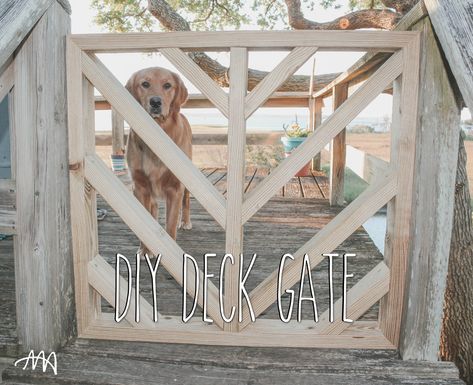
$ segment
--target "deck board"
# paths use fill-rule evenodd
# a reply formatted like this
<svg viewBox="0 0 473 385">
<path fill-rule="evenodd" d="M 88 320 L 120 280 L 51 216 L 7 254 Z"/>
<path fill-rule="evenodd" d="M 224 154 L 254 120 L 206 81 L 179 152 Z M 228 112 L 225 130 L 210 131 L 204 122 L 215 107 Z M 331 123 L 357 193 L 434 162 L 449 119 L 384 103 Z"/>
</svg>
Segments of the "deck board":
<svg viewBox="0 0 473 385">
<path fill-rule="evenodd" d="M 9 365 L 3 374 L 3 384 L 16 384 L 124 384 L 268 384 L 275 385 L 291 383 L 327 385 L 337 383 L 394 384 L 463 384 L 458 379 L 458 372 L 452 363 L 421 363 L 401 361 L 395 351 L 365 350 L 287 349 L 158 344 L 84 340 L 78 339 L 58 354 L 58 374 L 27 371 Z M 276 268 L 282 255 L 287 252 L 294 252 L 332 219 L 341 209 L 327 205 L 328 185 L 327 178 L 318 173 L 310 177 L 294 178 L 244 226 L 244 254 L 258 253 L 258 258 L 247 286 L 250 290 Z M 12 237 L 0 242 L 0 276 L 1 282 L 0 301 L 0 356 L 18 357 L 19 348 L 15 328 L 15 299 Z M 214 252 L 222 257 L 225 243 L 223 230 L 196 200 L 191 198 L 192 231 L 178 231 L 178 243 L 201 263 L 203 253 Z M 106 218 L 99 222 L 99 249 L 102 256 L 113 265 L 115 253 L 119 252 L 131 258 L 137 250 L 139 241 L 118 216 L 102 198 L 98 196 L 98 207 L 108 211 Z M 336 249 L 339 253 L 356 251 L 357 257 L 348 270 L 355 275 L 350 287 L 383 258 L 364 229 L 360 228 Z M 181 289 L 169 274 L 160 269 L 158 273 L 158 309 L 164 315 L 181 315 Z M 312 272 L 320 315 L 328 306 L 327 267 L 324 262 Z M 269 173 L 269 169 L 249 167 L 245 181 L 245 192 L 252 191 Z M 201 171 L 223 194 L 226 190 L 226 170 L 209 168 Z M 142 296 L 151 300 L 151 285 L 147 279 L 141 281 Z M 361 318 L 365 320 L 376 320 L 378 309 L 376 305 Z M 273 319 L 278 317 L 275 304 L 260 316 Z M 209 271 L 215 273 L 215 284 L 218 279 L 218 258 L 210 262 Z M 341 281 L 341 264 L 335 264 L 334 280 Z M 303 319 L 313 318 L 310 306 L 304 305 Z M 341 285 L 335 284 L 335 297 L 341 296 Z M 113 308 L 103 301 L 103 311 L 112 312 Z M 120 177 L 129 187 L 130 181 L 126 174 Z M 164 210 L 160 209 L 159 221 L 164 223 Z M 143 277 L 147 270 L 142 265 Z"/>
<path fill-rule="evenodd" d="M 404 384 L 461 385 L 461 381 L 457 379 L 457 371 L 451 363 L 402 362 L 395 353 L 387 351 L 349 350 L 252 348 L 157 344 L 107 341 L 78 340 L 58 355 L 58 375 L 54 376 L 50 370 L 43 374 L 40 369 L 33 372 L 10 366 L 3 373 L 4 384 L 33 384 L 66 385 L 79 383 L 85 385 L 109 384 L 162 385 L 174 384 L 214 385 L 285 385 L 290 383 L 299 384 L 327 385 L 340 384 L 371 384 L 381 385 Z"/>
<path fill-rule="evenodd" d="M 303 198 L 302 185 L 299 178 L 293 178 L 285 187 L 285 196 L 271 199 L 244 227 L 244 247 L 247 263 L 253 253 L 257 254 L 258 258 L 247 285 L 250 290 L 254 288 L 278 267 L 280 259 L 284 253 L 293 253 L 339 213 L 341 208 L 330 207 L 325 199 L 320 199 L 320 189 L 311 189 L 311 199 Z M 223 230 L 196 200 L 191 197 L 191 218 L 194 228 L 190 231 L 179 231 L 177 241 L 184 251 L 194 256 L 201 266 L 204 253 L 215 253 L 220 257 L 210 261 L 209 270 L 215 274 L 214 283 L 218 284 L 219 263 L 225 251 L 225 235 Z M 118 252 L 132 259 L 138 248 L 139 241 L 107 203 L 99 197 L 97 206 L 108 211 L 107 217 L 99 223 L 99 253 L 113 266 L 115 257 Z M 364 229 L 360 228 L 335 250 L 327 250 L 326 252 L 336 252 L 341 255 L 346 252 L 358 254 L 355 261 L 350 266 L 350 271 L 355 274 L 355 278 L 348 286 L 352 286 L 382 260 L 382 255 L 375 246 Z M 181 315 L 181 289 L 167 272 L 161 270 L 158 274 L 158 287 L 160 312 L 167 315 Z M 313 272 L 319 316 L 328 308 L 328 293 L 327 264 L 324 260 Z M 208 178 L 222 193 L 226 191 L 226 169 L 217 169 L 208 174 Z M 254 188 L 270 171 L 266 169 L 257 169 L 248 188 Z M 145 281 L 141 283 L 142 296 L 151 301 L 151 285 L 149 281 Z M 266 310 L 260 318 L 278 318 L 276 303 Z M 374 321 L 377 317 L 378 306 L 374 305 L 361 319 Z M 303 319 L 313 319 L 313 312 L 307 303 L 302 310 Z M 343 266 L 339 263 L 334 265 L 334 279 L 341 280 Z M 334 290 L 335 298 L 341 297 L 341 285 L 335 285 Z M 164 210 L 160 209 L 159 221 L 161 225 L 165 223 Z M 121 178 L 126 185 L 130 186 L 130 178 L 124 174 Z M 102 311 L 112 311 L 112 307 L 104 302 Z M 300 179 L 314 180 L 313 176 Z M 254 169 L 249 169 L 247 174 L 254 173 Z M 196 316 L 202 315 L 198 309 Z M 292 287 L 297 292 L 298 286 Z M 297 311 L 294 307 L 294 318 Z"/>
</svg>

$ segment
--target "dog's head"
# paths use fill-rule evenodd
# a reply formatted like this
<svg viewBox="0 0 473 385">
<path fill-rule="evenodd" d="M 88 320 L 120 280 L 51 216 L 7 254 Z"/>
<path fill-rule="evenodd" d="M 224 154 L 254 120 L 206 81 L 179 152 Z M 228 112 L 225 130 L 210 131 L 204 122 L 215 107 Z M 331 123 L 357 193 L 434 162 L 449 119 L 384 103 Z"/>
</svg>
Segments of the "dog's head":
<svg viewBox="0 0 473 385">
<path fill-rule="evenodd" d="M 181 78 L 176 74 L 166 69 L 158 67 L 153 67 L 138 71 L 131 76 L 126 85 L 127 89 L 152 117 L 165 120 L 169 116 L 180 111 L 180 107 L 185 103 L 188 97 L 188 92 Z"/>
</svg>

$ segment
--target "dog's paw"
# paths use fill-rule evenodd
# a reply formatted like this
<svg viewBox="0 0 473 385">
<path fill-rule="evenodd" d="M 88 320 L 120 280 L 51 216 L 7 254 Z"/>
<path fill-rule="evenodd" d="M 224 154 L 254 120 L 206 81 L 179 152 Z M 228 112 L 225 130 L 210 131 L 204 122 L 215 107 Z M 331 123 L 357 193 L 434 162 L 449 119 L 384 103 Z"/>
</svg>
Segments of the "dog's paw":
<svg viewBox="0 0 473 385">
<path fill-rule="evenodd" d="M 155 256 L 146 248 L 140 247 L 137 251 L 136 253 L 140 256 L 140 260 L 143 261 L 145 261 L 146 260 L 145 255 L 148 255 L 148 258 L 151 260 L 155 258 Z"/>
<path fill-rule="evenodd" d="M 179 226 L 180 229 L 187 230 L 191 230 L 192 228 L 192 224 L 190 220 L 188 223 L 184 222 L 181 222 Z"/>
</svg>

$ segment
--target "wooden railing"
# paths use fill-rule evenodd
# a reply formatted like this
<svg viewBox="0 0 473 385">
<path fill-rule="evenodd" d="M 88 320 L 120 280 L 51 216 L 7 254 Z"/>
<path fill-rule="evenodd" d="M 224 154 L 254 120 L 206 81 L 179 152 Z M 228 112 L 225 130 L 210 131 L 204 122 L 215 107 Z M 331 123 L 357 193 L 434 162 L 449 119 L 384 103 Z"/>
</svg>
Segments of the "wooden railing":
<svg viewBox="0 0 473 385">
<path fill-rule="evenodd" d="M 92 338 L 130 339 L 156 341 L 252 345 L 318 346 L 374 348 L 392 348 L 398 346 L 403 310 L 412 197 L 419 75 L 419 34 L 408 32 L 312 31 L 281 31 L 277 32 L 191 32 L 135 34 L 72 35 L 68 41 L 68 87 L 72 218 L 77 314 L 79 335 Z M 348 317 L 355 320 L 381 299 L 380 319 L 362 333 L 341 320 L 341 306 L 336 306 L 334 323 L 330 321 L 328 311 L 321 315 L 316 326 L 303 324 L 300 328 L 287 327 L 271 320 L 260 319 L 253 325 L 248 309 L 243 310 L 243 321 L 224 322 L 219 312 L 219 291 L 210 283 L 208 287 L 208 313 L 215 323 L 206 326 L 196 320 L 185 327 L 173 316 L 155 325 L 151 320 L 150 305 L 142 298 L 142 322 L 138 324 L 129 316 L 127 325 L 117 325 L 100 311 L 100 296 L 114 305 L 113 270 L 98 253 L 95 216 L 95 191 L 101 194 L 129 227 L 153 253 L 163 255 L 161 265 L 182 285 L 182 249 L 124 186 L 94 152 L 94 86 L 100 92 L 205 208 L 226 231 L 226 252 L 235 255 L 242 253 L 243 225 L 303 166 L 333 140 L 344 155 L 344 128 L 378 95 L 394 83 L 394 111 L 391 161 L 389 167 L 382 167 L 362 194 L 294 253 L 295 260 L 286 270 L 282 290 L 287 290 L 300 280 L 300 267 L 305 254 L 309 255 L 310 267 L 315 268 L 323 259 L 322 254 L 332 251 L 384 205 L 388 204 L 388 240 L 385 250 L 386 258 L 348 291 Z M 286 79 L 316 52 L 322 50 L 368 50 L 391 53 L 389 57 L 348 99 L 346 89 L 336 90 L 336 110 L 298 148 L 251 191 L 244 194 L 246 122 L 253 112 L 267 101 Z M 98 52 L 132 52 L 137 51 L 158 50 L 228 118 L 228 185 L 226 198 L 211 184 L 117 80 L 94 54 Z M 185 54 L 186 50 L 230 50 L 230 91 L 226 94 Z M 249 93 L 247 93 L 248 50 L 290 50 L 288 56 Z M 278 271 L 274 271 L 250 293 L 255 315 L 260 316 L 275 300 Z M 225 271 L 224 301 L 228 305 L 236 305 L 238 298 L 239 260 Z M 335 181 L 345 161 L 344 157 L 332 162 Z M 194 295 L 194 274 L 189 274 L 188 293 Z M 202 289 L 197 302 L 203 306 Z"/>
</svg>

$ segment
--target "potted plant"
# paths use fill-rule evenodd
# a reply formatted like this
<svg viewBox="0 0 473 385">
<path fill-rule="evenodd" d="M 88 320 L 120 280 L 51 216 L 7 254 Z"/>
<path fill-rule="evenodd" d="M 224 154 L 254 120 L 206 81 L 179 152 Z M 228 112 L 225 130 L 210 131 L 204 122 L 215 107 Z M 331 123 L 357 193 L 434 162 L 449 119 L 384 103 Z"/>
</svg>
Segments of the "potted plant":
<svg viewBox="0 0 473 385">
<path fill-rule="evenodd" d="M 301 128 L 298 122 L 296 116 L 296 121 L 290 125 L 283 124 L 283 128 L 285 132 L 285 136 L 281 137 L 281 141 L 283 144 L 285 153 L 285 157 L 288 157 L 296 147 L 297 147 L 307 138 L 310 133 L 308 129 Z M 295 176 L 299 177 L 303 176 L 307 176 L 311 175 L 311 162 L 308 162 Z"/>
</svg>

